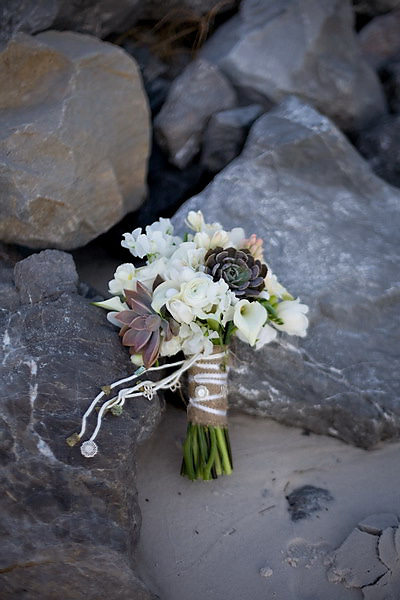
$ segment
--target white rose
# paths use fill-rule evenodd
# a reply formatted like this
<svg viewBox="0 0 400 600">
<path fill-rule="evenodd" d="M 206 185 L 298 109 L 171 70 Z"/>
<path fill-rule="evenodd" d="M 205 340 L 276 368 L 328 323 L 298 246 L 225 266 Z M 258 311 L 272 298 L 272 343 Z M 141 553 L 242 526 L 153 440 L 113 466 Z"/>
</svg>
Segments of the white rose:
<svg viewBox="0 0 400 600">
<path fill-rule="evenodd" d="M 211 304 L 213 304 L 216 296 L 217 289 L 212 279 L 207 276 L 198 276 L 187 282 L 182 284 L 181 289 L 181 297 L 184 302 L 190 306 L 198 308 L 203 308 Z"/>
<path fill-rule="evenodd" d="M 168 301 L 174 298 L 178 297 L 180 290 L 180 283 L 175 281 L 168 281 L 170 280 L 164 282 L 157 286 L 153 293 L 151 307 L 152 305 L 153 310 L 159 313 L 162 307 L 166 305 Z"/>
<path fill-rule="evenodd" d="M 114 274 L 114 278 L 109 283 L 109 292 L 114 295 L 124 295 L 124 289 L 136 290 L 136 270 L 135 266 L 131 263 L 125 263 L 118 266 Z"/>
<path fill-rule="evenodd" d="M 304 338 L 306 335 L 308 324 L 308 318 L 305 316 L 308 311 L 308 306 L 303 303 L 302 305 L 298 299 L 293 301 L 289 300 L 285 300 L 277 305 L 276 310 L 278 317 L 283 320 L 283 325 L 273 324 L 276 328 L 289 334 L 290 335 L 296 335 Z"/>
<path fill-rule="evenodd" d="M 238 329 L 239 335 L 240 338 L 245 340 L 252 346 L 255 344 L 261 330 L 267 319 L 267 311 L 258 301 L 250 302 L 244 298 L 235 305 L 233 321 Z"/>
</svg>

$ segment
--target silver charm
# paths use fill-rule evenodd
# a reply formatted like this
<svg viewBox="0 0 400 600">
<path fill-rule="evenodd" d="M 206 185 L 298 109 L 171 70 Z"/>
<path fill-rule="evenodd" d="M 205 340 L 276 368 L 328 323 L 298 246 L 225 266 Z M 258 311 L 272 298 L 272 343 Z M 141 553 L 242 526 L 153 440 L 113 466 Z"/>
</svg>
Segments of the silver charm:
<svg viewBox="0 0 400 600">
<path fill-rule="evenodd" d="M 97 454 L 98 450 L 98 448 L 97 444 L 93 441 L 89 440 L 90 441 L 85 441 L 81 446 L 80 451 L 81 449 L 81 454 L 87 458 L 89 458 L 93 457 Z"/>
</svg>

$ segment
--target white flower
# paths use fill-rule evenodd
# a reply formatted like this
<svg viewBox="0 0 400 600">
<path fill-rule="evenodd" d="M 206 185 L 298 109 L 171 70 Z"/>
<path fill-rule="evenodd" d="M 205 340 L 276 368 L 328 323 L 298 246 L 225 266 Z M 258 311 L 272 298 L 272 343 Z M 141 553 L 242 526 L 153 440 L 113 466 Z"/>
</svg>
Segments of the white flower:
<svg viewBox="0 0 400 600">
<path fill-rule="evenodd" d="M 211 354 L 213 349 L 212 339 L 218 338 L 217 332 L 210 330 L 206 327 L 202 327 L 198 324 L 194 322 L 181 326 L 178 334 L 181 339 L 183 353 L 188 356 L 201 352 L 207 355 Z"/>
<path fill-rule="evenodd" d="M 203 231 L 205 227 L 205 225 L 204 218 L 202 213 L 199 209 L 199 211 L 189 211 L 189 212 L 185 220 L 186 224 L 193 230 L 197 232 Z"/>
<path fill-rule="evenodd" d="M 194 318 L 194 314 L 191 308 L 186 304 L 179 299 L 174 299 L 167 301 L 166 306 L 169 311 L 174 319 L 179 323 L 184 323 L 189 324 Z"/>
<path fill-rule="evenodd" d="M 211 238 L 206 232 L 202 231 L 196 233 L 193 239 L 194 242 L 197 248 L 204 248 L 204 249 L 209 251 L 210 247 Z"/>
<path fill-rule="evenodd" d="M 169 341 L 163 340 L 160 349 L 160 356 L 172 356 L 176 354 L 182 350 L 182 340 L 177 336 L 173 336 Z"/>
<path fill-rule="evenodd" d="M 120 296 L 116 296 L 101 302 L 98 302 L 92 303 L 96 306 L 109 310 L 116 312 L 120 312 L 128 309 L 128 307 L 126 303 L 121 301 Z"/>
<path fill-rule="evenodd" d="M 197 247 L 195 242 L 183 242 L 174 252 L 167 263 L 166 274 L 167 278 L 176 281 L 190 281 L 197 274 L 195 273 L 204 269 L 204 258 L 206 251 L 203 247 Z"/>
<path fill-rule="evenodd" d="M 179 282 L 171 281 L 166 281 L 157 286 L 153 294 L 152 305 L 153 310 L 159 313 L 164 305 L 166 307 L 176 321 L 180 323 L 190 323 L 194 318 L 191 308 L 180 299 L 180 286 Z"/>
<path fill-rule="evenodd" d="M 210 240 L 210 244 L 209 249 L 213 249 L 220 246 L 220 247 L 225 248 L 230 246 L 230 240 L 229 236 L 227 232 L 221 229 L 221 230 L 215 232 L 212 236 Z"/>
<path fill-rule="evenodd" d="M 275 329 L 266 323 L 261 329 L 257 338 L 255 348 L 257 350 L 261 349 L 264 345 L 269 343 L 275 339 L 277 335 L 277 333 Z"/>
<path fill-rule="evenodd" d="M 132 255 L 142 258 L 147 256 L 149 260 L 153 260 L 163 256 L 168 258 L 182 241 L 178 236 L 173 236 L 173 227 L 169 219 L 162 219 L 146 227 L 145 233 L 141 233 L 141 228 L 137 228 L 131 233 L 127 233 L 123 234 L 125 239 L 121 243 L 122 246 L 128 248 Z"/>
<path fill-rule="evenodd" d="M 118 266 L 114 274 L 114 278 L 109 283 L 109 292 L 114 295 L 124 295 L 124 289 L 136 290 L 136 270 L 135 266 L 131 263 L 125 263 Z"/>
<path fill-rule="evenodd" d="M 308 311 L 308 306 L 300 303 L 299 299 L 293 301 L 289 300 L 283 301 L 277 305 L 276 310 L 278 317 L 283 320 L 283 325 L 273 324 L 276 328 L 289 334 L 290 335 L 296 335 L 304 338 L 306 335 L 308 324 L 308 318 L 305 316 Z"/>
<path fill-rule="evenodd" d="M 266 276 L 264 280 L 265 284 L 265 288 L 267 292 L 271 295 L 281 298 L 286 295 L 290 296 L 287 291 L 278 281 L 276 275 L 274 275 L 268 265 L 268 271 Z"/>
<path fill-rule="evenodd" d="M 228 245 L 237 249 L 243 247 L 243 243 L 245 239 L 245 233 L 243 228 L 237 227 L 238 228 L 234 228 L 229 232 L 227 233 L 228 239 Z"/>
<path fill-rule="evenodd" d="M 252 302 L 245 299 L 238 302 L 235 306 L 233 321 L 238 329 L 239 336 L 246 341 L 252 346 L 255 344 L 261 329 L 267 319 L 267 311 L 261 304 L 256 301 Z"/>
<path fill-rule="evenodd" d="M 141 282 L 144 286 L 151 290 L 155 279 L 159 274 L 164 280 L 165 278 L 168 261 L 165 257 L 161 257 L 144 266 L 137 269 L 136 274 L 137 280 Z"/>
</svg>

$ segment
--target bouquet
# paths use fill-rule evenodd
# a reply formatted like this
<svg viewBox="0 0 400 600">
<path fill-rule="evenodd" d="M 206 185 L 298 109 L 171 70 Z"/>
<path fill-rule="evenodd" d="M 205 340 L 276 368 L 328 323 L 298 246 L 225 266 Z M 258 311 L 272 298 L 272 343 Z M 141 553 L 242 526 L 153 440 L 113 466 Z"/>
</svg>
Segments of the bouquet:
<svg viewBox="0 0 400 600">
<path fill-rule="evenodd" d="M 138 229 L 124 235 L 122 245 L 135 257 L 144 261 L 141 267 L 128 262 L 119 266 L 109 284 L 109 290 L 113 297 L 96 305 L 108 310 L 107 319 L 120 328 L 121 343 L 129 349 L 132 363 L 138 367 L 132 375 L 107 387 L 96 397 L 83 417 L 81 432 L 68 439 L 72 446 L 85 434 L 87 418 L 101 400 L 116 387 L 139 378 L 151 371 L 175 367 L 173 372 L 159 381 L 141 380 L 104 402 L 98 413 L 96 429 L 90 439 L 81 445 L 82 455 L 89 457 L 96 455 L 97 447 L 95 441 L 105 411 L 120 414 L 126 399 L 143 395 L 150 400 L 158 389 L 178 389 L 183 372 L 188 371 L 187 433 L 183 448 L 182 475 L 195 479 L 209 480 L 232 472 L 232 458 L 227 425 L 227 384 L 229 365 L 229 345 L 234 335 L 257 350 L 275 339 L 278 331 L 302 337 L 306 335 L 308 307 L 292 296 L 278 281 L 264 257 L 262 240 L 254 234 L 247 238 L 243 229 L 238 227 L 226 232 L 219 223 L 206 223 L 201 212 L 189 211 L 186 221 L 189 230 L 183 237 L 175 236 L 171 220 L 162 218 L 142 231 Z M 160 365 L 165 359 L 183 352 L 185 359 Z"/>
</svg>

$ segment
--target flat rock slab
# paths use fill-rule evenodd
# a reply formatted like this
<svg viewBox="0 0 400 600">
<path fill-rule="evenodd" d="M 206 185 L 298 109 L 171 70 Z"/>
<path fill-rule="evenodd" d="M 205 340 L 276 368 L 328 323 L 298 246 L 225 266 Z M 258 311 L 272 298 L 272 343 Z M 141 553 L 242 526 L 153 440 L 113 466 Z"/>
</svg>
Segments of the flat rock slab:
<svg viewBox="0 0 400 600">
<path fill-rule="evenodd" d="M 115 332 L 105 319 L 105 314 L 77 293 L 77 273 L 71 256 L 57 250 L 48 250 L 17 263 L 15 269 L 2 265 L 0 292 L 0 325 L 2 345 L 0 368 L 2 403 L 0 415 L 0 460 L 2 476 L 2 496 L 1 503 L 3 540 L 0 552 L 0 586 L 2 600 L 16 600 L 21 598 L 53 600 L 61 595 L 69 600 L 96 600 L 107 597 L 120 600 L 148 600 L 152 597 L 133 571 L 133 554 L 139 535 L 141 517 L 137 499 L 134 462 L 136 443 L 152 432 L 160 420 L 161 408 L 157 398 L 151 403 L 140 397 L 118 417 L 107 415 L 98 439 L 100 454 L 89 460 L 82 457 L 78 446 L 69 447 L 65 439 L 80 428 L 82 415 L 102 386 L 133 372 L 132 365 Z M 93 430 L 96 418 L 94 414 L 89 420 L 89 436 Z"/>
<path fill-rule="evenodd" d="M 400 556 L 395 543 L 395 538 L 400 532 L 398 517 L 387 513 L 371 515 L 359 523 L 342 544 L 332 555 L 332 564 L 327 574 L 329 582 L 344 584 L 346 588 L 361 589 L 364 600 L 397 600 L 400 587 Z M 365 528 L 368 523 L 378 525 L 377 529 L 369 531 Z M 385 523 L 392 523 L 385 528 L 381 529 Z"/>
<path fill-rule="evenodd" d="M 266 416 L 319 433 L 329 434 L 368 449 L 381 440 L 398 438 L 400 434 L 399 377 L 399 327 L 398 252 L 400 232 L 400 191 L 375 176 L 368 165 L 331 121 L 297 99 L 291 98 L 256 121 L 241 155 L 223 170 L 203 192 L 183 205 L 175 217 L 176 229 L 185 231 L 184 219 L 189 210 L 203 210 L 207 222 L 219 221 L 226 229 L 242 225 L 248 235 L 256 233 L 264 239 L 266 260 L 285 287 L 309 306 L 310 328 L 307 338 L 301 339 L 284 335 L 258 352 L 243 343 L 237 344 L 230 374 L 230 405 L 251 414 Z"/>
<path fill-rule="evenodd" d="M 144 200 L 149 146 L 148 109 L 140 74 L 134 60 L 118 47 L 89 36 L 75 33 L 50 31 L 33 37 L 17 34 L 0 53 L 0 79 L 2 83 L 0 94 L 0 185 L 2 192 L 0 203 L 0 240 L 34 248 L 50 247 L 70 249 L 82 246 L 117 223 L 127 212 L 137 209 Z"/>
</svg>

